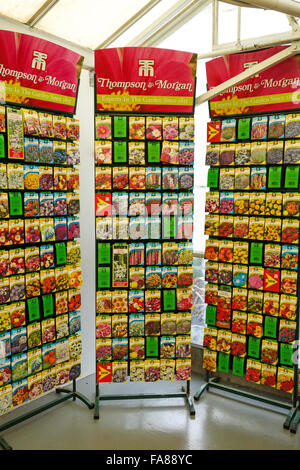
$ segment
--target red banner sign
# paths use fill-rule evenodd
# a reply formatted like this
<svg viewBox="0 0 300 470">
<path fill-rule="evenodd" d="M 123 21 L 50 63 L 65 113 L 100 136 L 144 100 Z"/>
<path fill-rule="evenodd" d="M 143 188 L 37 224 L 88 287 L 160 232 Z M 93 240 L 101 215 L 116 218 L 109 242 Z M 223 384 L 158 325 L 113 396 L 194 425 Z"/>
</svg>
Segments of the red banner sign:
<svg viewBox="0 0 300 470">
<path fill-rule="evenodd" d="M 34 107 L 43 108 L 75 114 L 78 82 L 84 57 L 72 51 L 48 41 L 28 35 L 0 30 L 0 98 L 4 102 L 24 104 Z"/>
<path fill-rule="evenodd" d="M 197 59 L 196 54 L 172 50 L 147 47 L 127 47 L 95 50 L 95 65 L 97 96 L 97 111 L 124 111 L 161 112 L 192 113 L 194 105 L 194 94 Z"/>
<path fill-rule="evenodd" d="M 217 96 L 210 101 L 211 116 L 233 115 L 244 113 L 270 112 L 284 110 L 300 109 L 300 75 L 299 56 L 295 56 L 287 59 L 277 64 L 241 83 L 233 86 Z M 286 48 L 288 46 L 278 46 L 264 50 L 230 55 L 214 59 L 206 63 L 207 82 L 209 90 L 231 78 L 243 72 L 249 67 L 261 62 Z"/>
</svg>

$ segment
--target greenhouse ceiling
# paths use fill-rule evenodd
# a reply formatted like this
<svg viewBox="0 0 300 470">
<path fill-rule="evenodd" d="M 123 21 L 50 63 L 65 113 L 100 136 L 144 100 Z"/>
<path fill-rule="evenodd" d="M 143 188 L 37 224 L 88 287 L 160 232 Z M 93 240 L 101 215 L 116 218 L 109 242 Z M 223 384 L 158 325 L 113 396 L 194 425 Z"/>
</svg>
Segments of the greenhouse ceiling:
<svg viewBox="0 0 300 470">
<path fill-rule="evenodd" d="M 300 2 L 292 0 L 255 0 L 251 1 L 233 0 L 220 1 L 216 0 L 54 0 L 0 0 L 0 28 L 17 30 L 31 34 L 58 41 L 72 47 L 79 49 L 89 55 L 95 49 L 107 47 L 130 46 L 152 46 L 178 48 L 178 41 L 171 41 L 175 34 L 181 36 L 181 48 L 197 52 L 199 60 L 223 54 L 264 47 L 275 44 L 287 44 L 300 39 L 300 31 L 297 18 L 300 18 Z"/>
</svg>

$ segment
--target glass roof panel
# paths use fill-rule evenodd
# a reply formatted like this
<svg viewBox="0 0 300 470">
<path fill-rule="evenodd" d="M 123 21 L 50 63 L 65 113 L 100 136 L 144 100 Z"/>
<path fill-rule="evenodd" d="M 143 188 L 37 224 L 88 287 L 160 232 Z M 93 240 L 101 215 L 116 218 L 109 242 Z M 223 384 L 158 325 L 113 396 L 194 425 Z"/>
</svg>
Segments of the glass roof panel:
<svg viewBox="0 0 300 470">
<path fill-rule="evenodd" d="M 284 32 L 290 31 L 291 29 L 286 15 L 282 13 L 270 10 L 265 10 L 253 8 L 242 8 L 241 17 L 241 38 L 242 40 L 251 38 Z"/>
<path fill-rule="evenodd" d="M 45 0 L 2 0 L 0 3 L 0 13 L 8 17 L 19 21 L 24 23 L 28 21 L 33 15 L 45 2 Z"/>
<path fill-rule="evenodd" d="M 150 0 L 108 0 L 83 0 L 60 0 L 35 26 L 44 31 L 73 42 L 84 47 L 95 48 L 147 4 Z"/>
</svg>

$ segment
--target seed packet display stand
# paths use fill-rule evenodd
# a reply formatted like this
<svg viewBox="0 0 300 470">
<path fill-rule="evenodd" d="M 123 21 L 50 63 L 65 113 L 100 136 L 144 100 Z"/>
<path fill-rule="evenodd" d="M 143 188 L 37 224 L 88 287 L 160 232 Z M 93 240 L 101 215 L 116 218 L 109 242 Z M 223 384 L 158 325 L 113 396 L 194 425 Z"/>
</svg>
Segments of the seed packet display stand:
<svg viewBox="0 0 300 470">
<path fill-rule="evenodd" d="M 288 410 L 283 426 L 283 427 L 293 433 L 296 433 L 297 427 L 300 421 L 299 398 L 298 391 L 299 387 L 298 376 L 298 366 L 297 359 L 293 359 L 293 365 L 289 366 L 293 371 L 293 392 L 289 394 L 287 401 L 277 400 L 264 395 L 265 391 L 262 391 L 261 394 L 249 392 L 241 387 L 235 387 L 222 383 L 221 379 L 218 375 L 218 365 L 216 371 L 205 370 L 205 382 L 200 389 L 193 397 L 197 401 L 201 398 L 205 391 L 213 390 L 214 389 L 223 392 L 243 397 L 254 402 L 261 402 L 279 409 Z M 299 311 L 300 307 L 299 302 L 300 289 L 299 272 L 299 264 L 298 269 L 294 272 L 298 273 L 296 285 L 297 301 L 296 316 L 295 320 L 296 326 L 294 341 L 292 344 L 293 357 L 295 358 L 298 352 L 299 332 Z M 268 182 L 266 182 L 266 189 L 265 193 L 275 192 L 287 193 L 292 192 L 295 194 L 299 194 L 299 183 L 297 188 L 291 189 L 285 188 L 283 182 L 285 173 L 284 172 L 285 164 L 283 155 L 282 167 L 281 184 L 277 189 L 270 189 L 268 186 Z M 222 126 L 223 119 L 224 120 L 247 118 L 251 118 L 260 116 L 256 114 L 254 115 L 246 114 L 248 115 L 241 115 L 222 117 L 212 117 L 211 121 L 213 125 L 215 121 L 220 121 Z M 264 249 L 267 243 L 271 244 L 275 242 L 258 239 L 244 238 L 236 238 L 234 235 L 233 242 L 249 242 L 249 250 L 251 242 L 257 242 L 262 243 Z M 219 189 L 219 184 L 216 186 L 208 188 L 211 191 L 224 192 L 228 191 L 232 193 L 241 192 L 241 189 Z M 296 111 L 287 112 L 285 111 L 278 111 L 275 113 L 261 113 L 265 116 L 283 115 L 295 113 Z M 225 238 L 219 235 L 209 234 L 209 240 L 217 240 Z M 249 139 L 245 140 L 237 140 L 233 143 L 250 143 L 254 141 Z M 299 232 L 299 213 L 297 218 L 295 218 L 296 224 Z M 271 163 L 267 163 L 263 166 L 267 168 L 267 176 Z M 248 253 L 248 266 L 250 265 L 250 252 Z M 267 142 L 281 139 L 275 139 L 267 138 Z M 279 326 L 277 323 L 277 328 L 276 339 L 278 336 Z M 225 142 L 216 141 L 219 145 L 223 145 Z M 299 141 L 299 137 L 295 138 L 291 137 L 290 139 Z M 278 341 L 278 358 L 279 356 L 279 348 L 281 343 Z M 213 166 L 220 170 L 223 166 Z M 229 373 L 231 368 L 231 360 L 229 363 Z M 282 291 L 281 290 L 275 291 L 281 295 Z M 280 241 L 281 247 L 283 243 L 289 243 L 287 242 Z M 233 164 L 235 168 L 242 166 Z M 248 192 L 252 193 L 250 187 L 249 186 Z M 276 316 L 278 323 L 280 317 Z M 278 359 L 278 365 L 282 364 Z M 246 358 L 249 357 L 246 351 Z M 262 266 L 266 265 L 262 262 Z M 279 268 L 282 268 L 281 263 Z M 285 137 L 283 140 L 289 138 Z M 293 245 L 297 247 L 299 245 Z M 299 165 L 294 165 L 295 167 Z"/>
<path fill-rule="evenodd" d="M 60 386 L 55 387 L 51 390 L 43 392 L 42 396 L 46 396 L 55 390 L 56 394 L 62 394 L 62 396 L 49 401 L 48 402 L 14 418 L 0 425 L 0 433 L 1 433 L 25 421 L 69 400 L 75 401 L 77 399 L 84 403 L 89 409 L 93 409 L 95 405 L 76 389 L 77 377 L 68 381 L 72 388 L 64 388 Z M 46 113 L 57 116 L 68 117 L 74 117 L 69 113 L 64 113 L 59 111 L 55 111 L 44 108 L 38 108 L 33 106 L 21 105 L 9 102 L 4 105 L 16 110 L 27 109 L 41 113 Z M 0 163 L 11 164 L 20 163 L 30 165 L 50 165 L 45 163 L 30 162 L 22 159 L 17 161 L 6 156 L 7 157 L 1 159 Z M 12 448 L 4 438 L 0 434 L 0 447 L 5 450 L 11 450 Z M 18 406 L 10 408 L 10 411 L 18 410 L 19 408 L 23 407 L 37 399 L 38 397 L 30 401 L 26 401 Z M 25 243 L 8 246 L 8 248 L 22 248 L 24 249 L 31 246 Z M 32 246 L 40 247 L 48 242 L 42 241 L 33 243 Z M 52 166 L 64 168 L 70 167 L 73 165 L 64 165 L 60 163 L 56 163 Z M 15 189 L 7 189 L 8 193 L 15 193 L 25 190 Z M 48 141 L 61 140 L 60 138 L 47 136 L 46 138 Z M 55 305 L 53 305 L 53 312 L 52 316 L 55 315 Z M 47 243 L 56 243 L 53 240 Z M 27 134 L 23 135 L 27 137 L 31 136 Z M 40 305 L 41 308 L 41 299 L 39 299 Z M 8 145 L 6 140 L 6 150 Z M 22 217 L 26 220 L 23 213 Z M 69 191 L 73 193 L 73 190 L 67 190 Z M 6 246 L 0 248 L 6 248 Z"/>
<path fill-rule="evenodd" d="M 74 401 L 78 399 L 84 403 L 89 409 L 94 409 L 94 404 L 88 400 L 85 396 L 80 393 L 76 391 L 76 380 L 73 379 L 72 390 L 64 388 L 58 388 L 54 391 L 58 394 L 61 393 L 65 395 L 57 399 L 52 400 L 45 404 L 16 418 L 11 420 L 4 424 L 0 426 L 0 434 L 7 430 L 25 421 L 46 411 L 71 399 Z M 0 436 L 0 446 L 5 450 L 12 450 L 12 448 L 3 437 Z"/>
<path fill-rule="evenodd" d="M 184 398 L 189 410 L 190 417 L 195 415 L 193 399 L 190 393 L 190 380 L 186 380 L 186 386 L 182 388 L 182 392 L 170 393 L 154 393 L 120 394 L 102 395 L 100 390 L 101 382 L 97 382 L 97 376 L 96 379 L 96 389 L 95 398 L 94 419 L 99 419 L 99 410 L 101 401 L 130 400 L 160 399 L 179 398 Z M 162 243 L 162 238 L 155 240 L 142 238 L 144 239 L 136 240 L 122 239 L 104 240 L 110 247 L 111 254 L 113 245 L 122 244 L 137 243 L 142 242 L 146 247 L 146 243 L 156 241 Z M 130 116 L 134 116 L 139 117 L 139 113 L 129 114 L 131 113 L 122 113 L 120 112 L 116 113 L 105 111 L 104 112 L 95 114 L 95 120 L 97 115 L 102 116 L 102 115 L 109 116 L 113 121 L 113 118 L 122 116 L 127 118 L 127 123 Z M 96 238 L 96 292 L 101 289 L 98 285 L 98 268 L 101 263 L 99 263 L 97 248 L 100 240 Z M 109 167 L 113 168 L 113 165 L 118 166 L 124 166 L 129 167 L 129 163 L 114 163 Z M 173 238 L 163 241 L 178 242 L 186 241 Z M 122 287 L 120 288 L 130 293 L 129 283 L 127 287 Z M 147 113 L 140 113 L 140 117 L 141 117 L 146 119 Z M 110 276 L 110 284 L 112 287 L 112 278 L 113 274 L 111 269 Z M 132 189 L 126 190 L 129 196 L 131 192 L 136 192 Z M 127 138 L 122 140 L 127 144 L 131 141 Z M 162 167 L 160 162 L 153 165 L 160 167 Z M 94 191 L 98 193 L 102 192 L 101 188 Z M 155 116 L 157 113 L 151 113 L 151 116 Z M 97 359 L 96 357 L 96 371 L 97 369 Z M 109 192 L 113 194 L 114 189 Z M 95 234 L 96 232 L 96 222 L 95 224 Z M 178 118 L 178 115 L 172 116 Z M 161 117 L 164 113 L 159 114 Z M 96 133 L 95 135 L 95 143 L 96 141 Z"/>
</svg>

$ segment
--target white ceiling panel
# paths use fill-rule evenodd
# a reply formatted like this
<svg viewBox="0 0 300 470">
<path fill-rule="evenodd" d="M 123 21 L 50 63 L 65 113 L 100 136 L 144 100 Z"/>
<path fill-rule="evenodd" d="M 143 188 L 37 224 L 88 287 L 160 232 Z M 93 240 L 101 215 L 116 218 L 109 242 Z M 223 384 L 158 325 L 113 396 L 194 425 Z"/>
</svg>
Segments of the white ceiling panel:
<svg viewBox="0 0 300 470">
<path fill-rule="evenodd" d="M 25 23 L 32 17 L 35 12 L 45 4 L 45 0 L 0 0 L 0 14 L 7 16 L 15 20 Z"/>
</svg>

